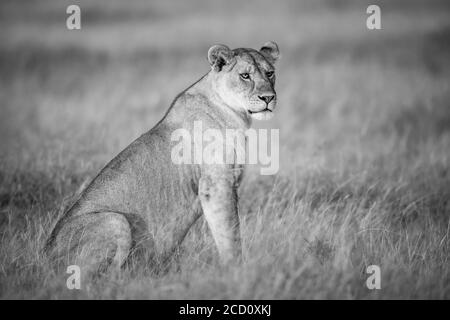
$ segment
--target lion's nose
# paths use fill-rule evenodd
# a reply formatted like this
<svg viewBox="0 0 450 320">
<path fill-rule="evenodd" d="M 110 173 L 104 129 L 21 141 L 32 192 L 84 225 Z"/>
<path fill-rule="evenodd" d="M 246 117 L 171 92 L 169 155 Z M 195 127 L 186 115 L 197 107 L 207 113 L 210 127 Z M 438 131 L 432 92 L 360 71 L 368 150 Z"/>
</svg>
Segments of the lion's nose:
<svg viewBox="0 0 450 320">
<path fill-rule="evenodd" d="M 258 96 L 258 98 L 264 101 L 267 105 L 273 100 L 275 96 L 273 95 L 264 95 L 262 96 Z"/>
</svg>

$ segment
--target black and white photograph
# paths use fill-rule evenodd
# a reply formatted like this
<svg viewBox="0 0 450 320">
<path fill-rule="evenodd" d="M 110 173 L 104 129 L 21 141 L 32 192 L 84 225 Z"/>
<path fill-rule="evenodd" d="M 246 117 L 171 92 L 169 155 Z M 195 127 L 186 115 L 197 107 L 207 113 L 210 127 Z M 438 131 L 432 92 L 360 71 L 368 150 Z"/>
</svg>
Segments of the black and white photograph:
<svg viewBox="0 0 450 320">
<path fill-rule="evenodd" d="M 450 300 L 450 1 L 438 0 L 225 0 L 1 0 L 0 13 L 0 300 L 178 300 L 171 310 L 180 320 L 184 317 L 276 316 L 275 300 Z M 223 301 L 219 310 L 206 302 L 214 300 Z"/>
</svg>

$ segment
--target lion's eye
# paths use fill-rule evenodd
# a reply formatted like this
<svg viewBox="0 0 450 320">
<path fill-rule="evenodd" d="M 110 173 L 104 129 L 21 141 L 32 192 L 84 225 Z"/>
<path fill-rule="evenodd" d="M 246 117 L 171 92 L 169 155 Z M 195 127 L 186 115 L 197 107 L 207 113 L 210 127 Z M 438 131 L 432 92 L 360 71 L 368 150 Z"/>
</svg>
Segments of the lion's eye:
<svg viewBox="0 0 450 320">
<path fill-rule="evenodd" d="M 272 78 L 274 76 L 274 72 L 272 71 L 268 71 L 270 72 L 266 72 L 266 76 L 269 78 Z"/>
<path fill-rule="evenodd" d="M 241 73 L 240 76 L 242 79 L 246 80 L 250 79 L 250 77 L 249 73 Z"/>
</svg>

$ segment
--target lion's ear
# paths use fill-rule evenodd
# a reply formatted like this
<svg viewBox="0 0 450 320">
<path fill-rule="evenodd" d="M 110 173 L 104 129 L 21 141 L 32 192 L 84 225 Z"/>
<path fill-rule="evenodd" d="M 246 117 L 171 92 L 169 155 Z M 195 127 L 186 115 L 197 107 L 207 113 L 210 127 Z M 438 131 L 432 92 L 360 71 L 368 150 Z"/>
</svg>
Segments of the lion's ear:
<svg viewBox="0 0 450 320">
<path fill-rule="evenodd" d="M 262 48 L 260 49 L 260 53 L 273 64 L 279 59 L 280 55 L 279 49 L 277 44 L 276 43 L 272 41 L 268 41 L 268 42 L 264 44 Z"/>
<path fill-rule="evenodd" d="M 208 51 L 208 60 L 213 70 L 217 71 L 221 71 L 224 66 L 230 66 L 235 63 L 235 59 L 236 59 L 232 50 L 230 50 L 227 46 L 220 44 L 219 44 L 212 46 Z"/>
</svg>

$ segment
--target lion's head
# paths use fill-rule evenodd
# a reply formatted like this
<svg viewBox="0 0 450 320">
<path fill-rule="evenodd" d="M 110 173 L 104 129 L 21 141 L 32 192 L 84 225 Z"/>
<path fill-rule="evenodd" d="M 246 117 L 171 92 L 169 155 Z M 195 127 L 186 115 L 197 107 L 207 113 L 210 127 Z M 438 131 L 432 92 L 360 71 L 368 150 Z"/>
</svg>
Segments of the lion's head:
<svg viewBox="0 0 450 320">
<path fill-rule="evenodd" d="M 275 82 L 275 71 L 274 64 L 279 56 L 279 50 L 276 43 L 269 41 L 258 51 L 253 49 L 241 48 L 232 50 L 224 45 L 215 45 L 210 48 L 208 52 L 208 59 L 211 65 L 215 91 L 226 104 L 234 108 L 237 108 L 246 112 L 254 119 L 261 120 L 267 120 L 271 118 L 277 101 L 276 93 L 274 88 Z"/>
</svg>

